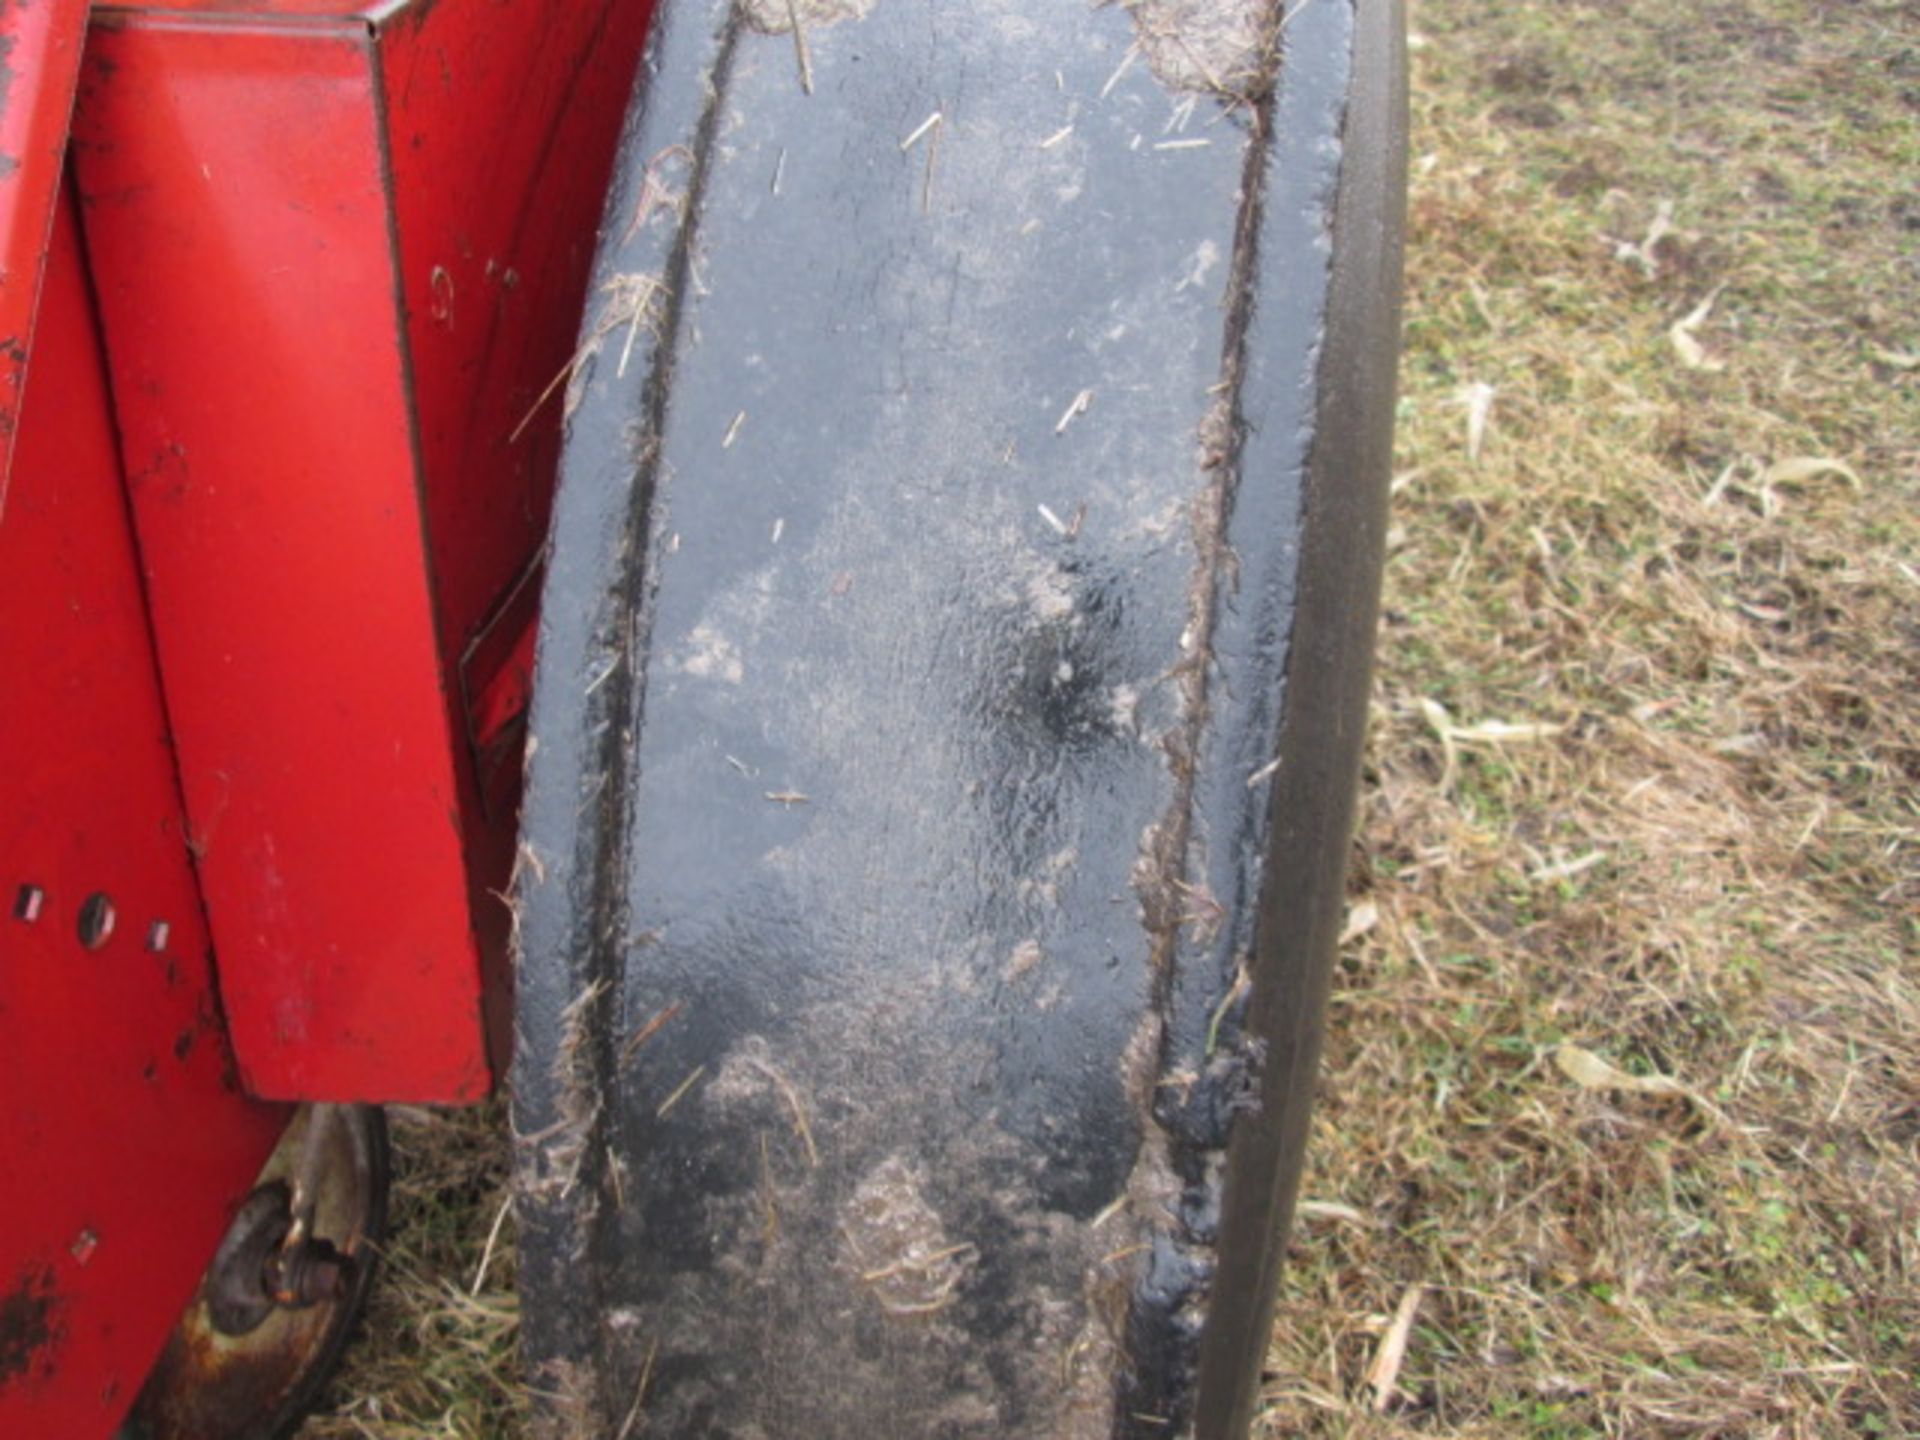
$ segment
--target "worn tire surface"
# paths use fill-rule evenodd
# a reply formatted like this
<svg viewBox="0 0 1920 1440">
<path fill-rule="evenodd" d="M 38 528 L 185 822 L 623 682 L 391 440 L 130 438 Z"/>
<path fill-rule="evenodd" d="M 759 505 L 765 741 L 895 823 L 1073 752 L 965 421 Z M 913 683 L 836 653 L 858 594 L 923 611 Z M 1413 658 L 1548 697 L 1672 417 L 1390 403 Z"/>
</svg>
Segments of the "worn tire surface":
<svg viewBox="0 0 1920 1440">
<path fill-rule="evenodd" d="M 525 1346 L 541 1434 L 571 1437 L 1224 1437 L 1248 1427 L 1306 1127 L 1349 836 L 1377 604 L 1398 319 L 1404 103 L 1396 0 L 1305 0 L 1280 24 L 1260 0 L 986 0 L 661 0 L 605 218 L 577 368 L 544 599 L 523 832 L 515 1112 Z"/>
</svg>

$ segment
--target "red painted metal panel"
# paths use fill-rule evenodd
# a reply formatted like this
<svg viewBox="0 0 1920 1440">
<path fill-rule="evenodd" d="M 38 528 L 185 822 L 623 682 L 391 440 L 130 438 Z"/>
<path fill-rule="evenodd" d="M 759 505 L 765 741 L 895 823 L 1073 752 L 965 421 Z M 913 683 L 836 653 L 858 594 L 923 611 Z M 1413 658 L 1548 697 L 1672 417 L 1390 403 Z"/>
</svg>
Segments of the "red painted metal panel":
<svg viewBox="0 0 1920 1440">
<path fill-rule="evenodd" d="M 522 4 L 491 8 L 480 26 L 470 6 L 412 7 L 379 31 L 402 273 L 445 645 L 460 651 L 533 556 L 544 534 L 559 431 L 560 404 L 534 409 L 575 343 L 612 152 L 650 5 L 597 1 L 561 7 Z M 526 363 L 530 351 L 550 363 L 543 369 Z"/>
<path fill-rule="evenodd" d="M 558 454 L 561 406 L 550 388 L 576 343 L 598 223 L 621 121 L 652 9 L 651 0 L 572 0 L 567 5 L 445 3 L 402 5 L 376 28 L 427 523 L 443 653 L 454 662 L 455 722 L 467 749 L 469 871 L 494 993 L 504 992 L 508 913 L 493 893 L 505 890 L 517 817 L 521 737 L 539 589 L 535 568 L 544 540 Z"/>
<path fill-rule="evenodd" d="M 559 406 L 530 411 L 572 353 L 607 170 L 652 6 L 611 0 L 554 5 L 417 0 L 330 17 L 305 0 L 257 6 L 179 1 L 99 14 L 76 125 L 76 152 L 162 660 L 237 1051 L 249 1086 L 279 1098 L 467 1101 L 485 1093 L 505 1042 L 506 883 L 514 836 L 526 654 L 557 445 Z"/>
<path fill-rule="evenodd" d="M 0 0 L 0 511 L 4 511 L 15 436 L 55 200 L 59 184 L 88 0 Z"/>
<path fill-rule="evenodd" d="M 95 22 L 75 125 L 75 153 L 162 668 L 235 1048 L 249 1089 L 279 1099 L 468 1101 L 484 1095 L 491 1081 L 479 1018 L 481 994 L 465 877 L 455 750 L 425 554 L 369 32 L 363 24 L 243 26 L 121 14 Z"/>
<path fill-rule="evenodd" d="M 97 1440 L 117 1425 L 284 1123 L 284 1112 L 239 1094 L 221 1026 L 114 445 L 105 378 L 71 215 L 64 206 L 54 236 L 9 509 L 0 522 L 0 756 L 0 1097 L 0 1436 Z M 95 945 L 82 940 L 82 916 L 105 917 L 113 923 Z"/>
</svg>

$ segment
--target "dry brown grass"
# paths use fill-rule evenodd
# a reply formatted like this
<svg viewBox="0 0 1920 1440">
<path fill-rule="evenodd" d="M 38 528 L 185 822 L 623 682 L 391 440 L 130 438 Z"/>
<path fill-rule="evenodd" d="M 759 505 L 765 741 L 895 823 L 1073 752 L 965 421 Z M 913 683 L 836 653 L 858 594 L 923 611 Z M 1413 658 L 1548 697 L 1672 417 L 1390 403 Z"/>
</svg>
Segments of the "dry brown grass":
<svg viewBox="0 0 1920 1440">
<path fill-rule="evenodd" d="M 1374 1436 L 1890 1436 L 1920 1433 L 1920 371 L 1920 12 L 1910 0 L 1418 0 L 1412 258 L 1396 526 L 1355 900 L 1301 1225 L 1270 1358 L 1264 1433 Z M 320 1437 L 505 1437 L 518 1433 L 509 1234 L 477 1299 L 467 1294 L 500 1202 L 504 1163 L 494 1117 L 403 1117 L 393 1271 Z M 1671 1087 L 1604 1084 L 1565 1045 Z M 1403 1358 L 1390 1378 L 1375 1363 L 1414 1287 Z M 1713 296 L 1691 358 L 1670 332 Z M 1492 388 L 1478 460 L 1468 454 L 1477 387 Z M 1672 231 L 1643 245 L 1667 202 Z"/>
<path fill-rule="evenodd" d="M 525 1410 L 516 1354 L 517 1321 L 511 1217 L 506 1212 L 509 1159 L 503 1106 L 468 1112 L 389 1111 L 396 1168 L 391 1203 L 393 1228 L 362 1336 L 349 1354 L 328 1412 L 314 1416 L 301 1431 L 302 1440 L 502 1440 L 519 1435 Z"/>
</svg>

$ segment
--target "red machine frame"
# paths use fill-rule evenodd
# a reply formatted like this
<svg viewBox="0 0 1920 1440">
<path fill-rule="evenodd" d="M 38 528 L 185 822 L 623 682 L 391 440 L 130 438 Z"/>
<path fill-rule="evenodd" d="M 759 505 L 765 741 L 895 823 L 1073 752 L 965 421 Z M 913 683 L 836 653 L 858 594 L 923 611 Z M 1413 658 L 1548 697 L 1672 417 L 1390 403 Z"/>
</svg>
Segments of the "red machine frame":
<svg viewBox="0 0 1920 1440">
<path fill-rule="evenodd" d="M 652 6 L 603 0 L 560 6 L 421 0 L 348 7 L 331 0 L 178 0 L 91 9 L 81 0 L 3 0 L 0 21 L 12 82 L 0 106 L 0 734 L 0 1094 L 0 1434 L 88 1438 L 112 1433 L 296 1100 L 468 1103 L 489 1094 L 507 1042 L 506 904 L 538 573 L 562 410 L 553 382 L 570 364 L 609 163 Z"/>
</svg>

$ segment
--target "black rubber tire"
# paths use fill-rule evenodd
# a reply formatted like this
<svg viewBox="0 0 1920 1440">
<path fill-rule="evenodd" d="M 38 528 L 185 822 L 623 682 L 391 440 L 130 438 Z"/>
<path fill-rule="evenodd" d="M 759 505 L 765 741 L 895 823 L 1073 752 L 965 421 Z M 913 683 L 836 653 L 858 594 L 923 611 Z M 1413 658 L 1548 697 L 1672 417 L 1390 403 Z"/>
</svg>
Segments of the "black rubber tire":
<svg viewBox="0 0 1920 1440">
<path fill-rule="evenodd" d="M 1405 142 L 1401 18 L 1396 0 L 1312 0 L 1291 8 L 1218 0 L 947 5 L 927 0 L 662 0 L 610 194 L 570 409 L 542 619 L 523 830 L 515 1094 L 523 1336 L 540 1435 L 756 1437 L 1230 1437 L 1248 1428 L 1305 1137 L 1343 886 L 1378 604 L 1398 327 Z"/>
</svg>

